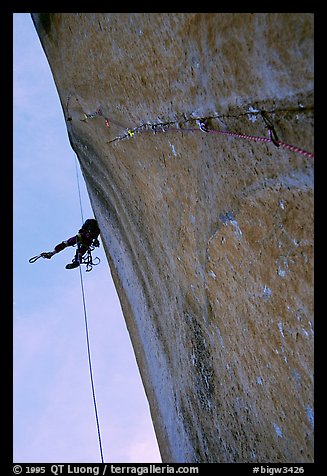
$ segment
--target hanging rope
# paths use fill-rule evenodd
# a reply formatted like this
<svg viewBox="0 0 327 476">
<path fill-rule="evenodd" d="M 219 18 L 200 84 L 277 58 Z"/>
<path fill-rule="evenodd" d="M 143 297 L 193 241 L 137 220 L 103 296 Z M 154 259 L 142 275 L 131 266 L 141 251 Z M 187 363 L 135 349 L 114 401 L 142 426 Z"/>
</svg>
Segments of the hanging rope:
<svg viewBox="0 0 327 476">
<path fill-rule="evenodd" d="M 90 379 L 92 392 L 95 415 L 97 428 L 98 437 L 100 453 L 101 457 L 101 462 L 104 463 L 100 427 L 97 408 L 95 390 L 94 382 L 93 377 L 92 364 L 90 346 L 89 338 L 88 325 L 86 306 L 84 287 L 82 272 L 81 267 L 80 255 L 78 255 L 79 263 L 80 280 L 82 295 L 83 306 L 84 312 L 84 321 L 85 327 L 87 348 L 89 368 Z M 80 209 L 81 212 L 82 222 L 84 222 L 82 204 L 80 186 L 77 164 L 77 157 L 75 163 L 78 189 Z"/>
<path fill-rule="evenodd" d="M 85 301 L 85 297 L 83 279 L 82 275 L 81 266 L 79 267 L 80 275 L 80 279 L 82 294 L 83 305 L 84 311 L 84 319 L 86 335 L 87 349 L 88 355 L 89 369 L 91 385 L 96 422 L 98 435 L 99 446 L 101 458 L 101 462 L 104 463 L 100 427 L 97 409 L 95 390 L 93 378 L 92 364 L 90 348 L 89 337 L 88 326 L 86 306 Z"/>
<path fill-rule="evenodd" d="M 81 194 L 80 185 L 78 170 L 77 162 L 77 158 L 75 156 L 75 169 L 77 182 L 78 192 L 79 202 L 81 215 L 82 223 L 84 223 L 83 211 L 82 204 Z"/>
</svg>

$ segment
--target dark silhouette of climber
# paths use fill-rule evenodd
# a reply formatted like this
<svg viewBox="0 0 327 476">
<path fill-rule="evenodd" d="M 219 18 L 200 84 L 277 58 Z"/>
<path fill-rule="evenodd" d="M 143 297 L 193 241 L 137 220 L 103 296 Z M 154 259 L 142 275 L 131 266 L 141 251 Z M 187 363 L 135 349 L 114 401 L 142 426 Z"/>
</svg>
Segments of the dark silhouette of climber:
<svg viewBox="0 0 327 476">
<path fill-rule="evenodd" d="M 77 234 L 67 240 L 62 242 L 55 246 L 54 251 L 50 252 L 45 252 L 40 255 L 44 258 L 50 259 L 53 255 L 58 253 L 64 249 L 69 246 L 73 246 L 77 244 L 77 249 L 74 257 L 71 263 L 66 265 L 66 269 L 73 269 L 79 266 L 82 262 L 83 255 L 87 252 L 90 246 L 98 247 L 100 244 L 98 238 L 100 232 L 97 221 L 94 219 L 87 219 L 80 229 Z"/>
</svg>

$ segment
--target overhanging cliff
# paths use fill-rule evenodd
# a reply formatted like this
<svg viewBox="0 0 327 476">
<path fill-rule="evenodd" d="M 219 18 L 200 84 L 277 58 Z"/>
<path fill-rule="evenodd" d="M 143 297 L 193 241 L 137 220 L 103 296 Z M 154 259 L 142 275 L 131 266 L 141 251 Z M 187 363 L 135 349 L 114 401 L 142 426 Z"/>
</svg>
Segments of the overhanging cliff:
<svg viewBox="0 0 327 476">
<path fill-rule="evenodd" d="M 301 150 L 313 152 L 313 15 L 302 13 L 218 14 L 174 13 L 36 13 L 31 14 L 50 65 L 59 94 L 71 144 L 78 156 L 127 324 L 149 403 L 163 462 L 313 462 L 313 159 Z M 269 142 L 253 140 L 253 136 L 268 137 L 261 111 L 266 111 L 279 140 L 301 149 L 291 150 Z M 195 121 L 201 117 L 211 131 L 238 132 L 241 136 L 202 132 Z"/>
</svg>

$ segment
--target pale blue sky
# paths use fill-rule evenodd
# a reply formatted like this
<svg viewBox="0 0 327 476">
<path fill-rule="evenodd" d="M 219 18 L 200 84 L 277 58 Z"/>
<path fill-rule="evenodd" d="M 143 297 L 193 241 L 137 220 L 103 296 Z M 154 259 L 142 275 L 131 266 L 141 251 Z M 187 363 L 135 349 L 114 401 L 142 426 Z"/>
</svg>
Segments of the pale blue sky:
<svg viewBox="0 0 327 476">
<path fill-rule="evenodd" d="M 89 374 L 79 270 L 66 270 L 65 266 L 73 257 L 75 248 L 68 248 L 50 260 L 41 259 L 33 264 L 28 263 L 29 258 L 43 251 L 50 251 L 58 243 L 74 234 L 81 227 L 81 219 L 75 165 L 75 155 L 69 144 L 65 123 L 59 99 L 46 58 L 29 14 L 14 14 L 14 198 L 14 324 L 14 462 L 51 462 L 55 463 L 76 462 L 100 462 L 98 441 Z M 101 264 L 88 273 L 83 272 L 94 379 L 105 462 L 130 463 L 161 462 L 146 398 L 119 303 L 101 243 L 100 249 L 94 254 L 101 258 Z M 79 172 L 82 195 L 84 219 L 93 216 L 83 178 Z"/>
</svg>

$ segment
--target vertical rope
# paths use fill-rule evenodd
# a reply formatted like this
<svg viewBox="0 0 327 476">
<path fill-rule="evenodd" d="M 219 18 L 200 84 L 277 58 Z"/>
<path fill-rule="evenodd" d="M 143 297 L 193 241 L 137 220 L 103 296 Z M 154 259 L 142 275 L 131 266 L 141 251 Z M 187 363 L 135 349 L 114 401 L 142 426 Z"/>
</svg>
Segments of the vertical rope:
<svg viewBox="0 0 327 476">
<path fill-rule="evenodd" d="M 83 211 L 82 206 L 82 201 L 81 197 L 80 184 L 78 171 L 77 162 L 77 157 L 75 157 L 75 167 L 77 182 L 78 190 L 79 200 L 81 216 L 82 220 L 82 223 L 84 223 Z"/>
<path fill-rule="evenodd" d="M 97 408 L 95 390 L 93 375 L 91 355 L 89 337 L 88 324 L 86 306 L 84 287 L 82 272 L 81 267 L 80 256 L 78 253 L 80 278 L 83 305 L 84 313 L 84 321 L 85 327 L 87 348 L 89 368 L 90 379 L 92 392 L 94 409 L 97 428 L 98 437 L 101 460 L 104 464 L 100 427 Z M 79 199 L 80 208 L 82 220 L 83 224 L 84 222 L 82 204 L 80 186 L 77 164 L 77 157 L 75 163 L 77 180 Z"/>
<path fill-rule="evenodd" d="M 92 364 L 91 357 L 89 338 L 88 326 L 87 317 L 84 288 L 82 275 L 81 266 L 79 266 L 82 294 L 84 313 L 84 319 L 86 335 L 87 349 L 88 355 L 89 369 L 91 385 L 96 422 L 98 435 L 99 446 L 101 458 L 102 463 L 104 463 L 104 459 L 103 454 L 101 436 L 100 427 L 97 409 L 95 390 L 93 378 Z"/>
</svg>

